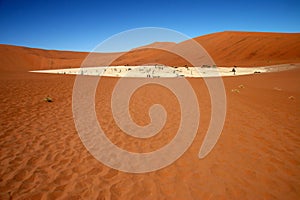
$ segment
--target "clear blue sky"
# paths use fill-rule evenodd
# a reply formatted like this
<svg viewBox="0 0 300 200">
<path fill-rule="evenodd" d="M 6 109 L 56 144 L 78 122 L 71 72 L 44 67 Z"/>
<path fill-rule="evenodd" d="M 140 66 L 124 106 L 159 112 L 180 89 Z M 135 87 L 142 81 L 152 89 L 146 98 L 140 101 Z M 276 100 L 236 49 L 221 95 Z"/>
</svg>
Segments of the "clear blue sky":
<svg viewBox="0 0 300 200">
<path fill-rule="evenodd" d="M 185 34 L 191 37 L 195 37 L 210 33 L 228 30 L 247 31 L 288 32 L 300 32 L 300 0 L 281 0 L 263 1 L 257 0 L 249 1 L 204 1 L 198 0 L 166 1 L 162 0 L 116 1 L 52 0 L 0 0 L 0 43 L 50 49 L 84 51 L 90 51 L 98 44 L 109 37 L 120 32 L 135 28 L 144 27 L 162 27 L 176 30 Z"/>
</svg>

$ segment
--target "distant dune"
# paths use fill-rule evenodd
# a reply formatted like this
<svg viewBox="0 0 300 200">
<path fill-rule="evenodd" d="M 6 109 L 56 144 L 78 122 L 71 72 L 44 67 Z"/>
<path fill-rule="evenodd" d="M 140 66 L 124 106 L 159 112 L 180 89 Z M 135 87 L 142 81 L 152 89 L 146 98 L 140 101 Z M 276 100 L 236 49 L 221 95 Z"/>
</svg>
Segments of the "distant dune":
<svg viewBox="0 0 300 200">
<path fill-rule="evenodd" d="M 80 67 L 85 58 L 90 54 L 86 52 L 58 51 L 56 50 L 46 50 L 33 48 L 5 45 L 0 45 L 0 71 L 26 71 L 36 69 L 52 69 L 69 68 Z M 91 55 L 93 56 L 90 63 L 86 63 L 86 66 L 97 66 L 106 64 L 108 59 L 109 60 L 114 57 L 118 57 L 119 53 L 99 53 Z"/>
<path fill-rule="evenodd" d="M 30 48 L 15 46 L 4 45 L 0 45 L 0 70 L 3 71 L 17 71 L 15 70 L 27 71 L 31 69 L 51 69 L 70 66 L 71 67 L 79 66 L 83 60 L 88 54 L 86 53 L 60 51 L 44 50 L 40 49 Z"/>
<path fill-rule="evenodd" d="M 133 49 L 131 50 L 135 50 L 147 48 L 171 48 L 175 46 L 177 44 L 174 42 L 155 42 L 147 45 L 141 46 Z"/>
<path fill-rule="evenodd" d="M 235 65 L 242 66 L 255 66 L 279 64 L 292 63 L 298 63 L 300 60 L 300 33 L 268 33 L 246 32 L 235 32 L 227 31 L 229 32 L 224 32 L 207 35 L 195 38 L 211 55 L 218 65 L 227 66 L 231 66 Z"/>
<path fill-rule="evenodd" d="M 239 32 L 227 31 L 225 32 L 215 33 L 194 38 L 198 42 L 207 50 L 218 66 L 235 66 L 243 67 L 260 66 L 289 63 L 300 63 L 300 33 L 268 33 L 246 32 Z M 82 63 L 88 54 L 87 52 L 78 52 L 64 51 L 46 50 L 6 45 L 0 45 L 0 71 L 26 71 L 36 69 L 51 69 L 80 67 Z M 177 44 L 170 42 L 158 42 L 137 48 L 123 54 L 119 53 L 96 53 L 91 62 L 84 64 L 87 66 L 93 66 L 106 65 L 111 60 L 115 60 L 110 65 L 131 65 L 154 64 L 163 64 L 171 66 L 192 65 L 184 59 L 167 51 L 160 49 L 180 49 L 183 45 L 188 45 L 188 40 Z"/>
<path fill-rule="evenodd" d="M 267 33 L 245 32 L 234 32 L 228 31 L 201 36 L 193 39 L 202 45 L 214 60 L 218 66 L 230 67 L 235 65 L 241 67 L 261 66 L 290 63 L 299 63 L 300 59 L 300 33 Z M 122 63 L 126 63 L 130 65 L 141 64 L 146 61 L 150 63 L 155 62 L 171 66 L 178 66 L 191 65 L 187 61 L 173 54 L 161 50 L 151 49 L 154 46 L 144 46 L 149 49 L 137 50 L 133 50 L 124 55 L 115 62 L 116 65 L 121 65 Z M 159 48 L 170 48 L 172 49 L 177 48 L 179 49 L 188 43 L 185 41 L 170 47 L 170 45 L 160 45 Z"/>
</svg>

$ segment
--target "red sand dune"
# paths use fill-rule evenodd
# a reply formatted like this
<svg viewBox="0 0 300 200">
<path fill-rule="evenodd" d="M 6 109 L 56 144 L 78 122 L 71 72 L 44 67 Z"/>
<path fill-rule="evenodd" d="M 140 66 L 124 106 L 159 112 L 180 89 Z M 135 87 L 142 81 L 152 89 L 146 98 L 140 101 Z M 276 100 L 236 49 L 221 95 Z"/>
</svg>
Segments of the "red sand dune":
<svg viewBox="0 0 300 200">
<path fill-rule="evenodd" d="M 47 51 L 2 45 L 0 63 L 0 151 L 0 199 L 250 199 L 300 199 L 300 137 L 300 69 L 290 71 L 223 78 L 227 96 L 227 114 L 225 124 L 220 139 L 213 150 L 206 158 L 199 160 L 197 156 L 210 120 L 210 98 L 203 79 L 188 79 L 196 93 L 201 113 L 200 124 L 195 141 L 183 156 L 171 165 L 158 171 L 144 174 L 136 174 L 124 173 L 110 168 L 95 160 L 83 145 L 75 129 L 72 111 L 72 93 L 75 77 L 70 75 L 43 74 L 27 73 L 27 69 L 49 69 L 48 57 L 55 58 L 56 65 L 51 67 L 64 68 L 59 63 L 67 64 L 75 67 L 86 54 L 82 53 L 68 53 L 56 51 Z M 165 126 L 160 133 L 148 140 L 133 138 L 123 133 L 117 126 L 112 117 L 110 99 L 114 86 L 119 79 L 105 77 L 100 80 L 95 98 L 95 106 L 99 122 L 113 143 L 125 149 L 138 152 L 154 150 L 165 145 L 175 136 L 180 120 L 180 114 L 176 97 L 165 88 L 154 85 L 149 85 L 139 88 L 131 98 L 130 111 L 134 120 L 141 125 L 149 123 L 148 108 L 154 103 L 161 103 L 169 115 Z M 270 49 L 266 55 L 270 55 L 277 62 L 285 62 L 297 53 L 293 54 L 291 50 L 282 50 L 280 55 L 271 55 L 270 52 L 277 52 Z M 42 100 L 49 95 L 55 102 L 47 103 Z M 257 60 L 252 60 L 251 65 L 259 64 Z M 231 91 L 233 89 L 240 89 L 239 93 Z M 63 61 L 67 56 L 71 61 Z M 231 33 L 219 33 L 219 35 L 226 35 Z M 263 61 L 263 57 L 257 57 Z M 241 84 L 245 88 L 239 88 Z"/>
<path fill-rule="evenodd" d="M 263 66 L 290 63 L 299 63 L 300 59 L 300 34 L 276 33 L 266 33 L 244 32 L 221 32 L 193 38 L 193 39 L 203 46 L 218 66 L 224 66 L 231 67 L 236 65 L 240 67 Z M 162 44 L 154 44 L 147 46 L 143 50 L 135 49 L 123 55 L 113 63 L 116 65 L 121 65 L 125 63 L 131 65 L 143 64 L 145 61 L 149 63 L 158 63 L 173 66 L 180 66 L 191 65 L 188 61 L 170 53 L 152 48 L 182 49 L 188 45 L 188 40 L 175 45 L 160 43 Z"/>
<path fill-rule="evenodd" d="M 245 32 L 222 32 L 201 36 L 194 39 L 199 42 L 208 52 L 214 60 L 218 66 L 226 66 L 230 67 L 235 65 L 240 67 L 247 66 L 262 66 L 278 64 L 293 63 L 300 63 L 300 34 L 296 33 L 267 33 Z M 37 49 L 5 45 L 0 45 L 0 71 L 14 71 L 22 69 L 25 71 L 36 69 L 48 69 L 76 67 L 80 67 L 88 53 L 84 52 L 78 52 L 58 51 Z M 192 65 L 184 59 L 171 53 L 156 48 L 175 48 L 180 49 L 183 45 L 188 45 L 187 41 L 177 44 L 166 42 L 159 42 L 148 45 L 126 52 L 122 55 L 121 53 L 97 53 L 85 66 L 96 66 L 107 65 L 109 60 L 115 57 L 115 61 L 110 65 L 136 65 L 157 63 L 172 66 Z"/>
<path fill-rule="evenodd" d="M 31 48 L 14 46 L 6 45 L 0 45 L 0 71 L 8 72 L 13 71 L 23 71 L 43 69 L 54 69 L 69 68 L 80 67 L 85 58 L 90 54 L 86 52 L 57 51 L 55 50 L 47 50 Z M 97 66 L 105 64 L 111 59 L 111 57 L 117 56 L 121 53 L 98 53 L 93 55 L 93 59 L 90 59 L 86 66 Z"/>
<path fill-rule="evenodd" d="M 134 50 L 135 50 L 147 48 L 171 48 L 175 46 L 177 44 L 174 42 L 155 42 L 150 44 L 142 46 L 141 46 L 137 48 L 131 49 Z"/>
<path fill-rule="evenodd" d="M 262 66 L 278 64 L 293 63 L 299 63 L 300 57 L 300 33 L 267 33 L 245 32 L 228 32 L 223 32 L 201 36 L 194 39 L 197 41 L 209 52 L 218 65 L 225 66 L 231 66 L 235 65 L 240 66 Z"/>
</svg>

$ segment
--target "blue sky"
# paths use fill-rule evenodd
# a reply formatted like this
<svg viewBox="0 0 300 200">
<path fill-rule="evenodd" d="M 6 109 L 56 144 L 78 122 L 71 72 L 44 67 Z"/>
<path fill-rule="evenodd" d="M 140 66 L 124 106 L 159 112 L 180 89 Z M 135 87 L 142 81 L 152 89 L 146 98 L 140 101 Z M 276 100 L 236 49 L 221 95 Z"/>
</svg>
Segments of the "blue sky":
<svg viewBox="0 0 300 200">
<path fill-rule="evenodd" d="M 110 1 L 58 0 L 0 0 L 0 43 L 48 49 L 86 51 L 91 51 L 96 45 L 115 34 L 131 29 L 143 27 L 159 27 L 173 29 L 182 33 L 190 37 L 195 37 L 210 33 L 228 30 L 247 31 L 280 32 L 300 32 L 300 1 L 296 0 L 284 0 L 262 1 L 258 0 L 248 1 L 209 1 L 194 0 L 170 1 L 156 0 L 122 1 Z M 138 45 L 133 42 L 128 48 Z M 176 39 L 169 38 L 177 43 Z"/>
</svg>

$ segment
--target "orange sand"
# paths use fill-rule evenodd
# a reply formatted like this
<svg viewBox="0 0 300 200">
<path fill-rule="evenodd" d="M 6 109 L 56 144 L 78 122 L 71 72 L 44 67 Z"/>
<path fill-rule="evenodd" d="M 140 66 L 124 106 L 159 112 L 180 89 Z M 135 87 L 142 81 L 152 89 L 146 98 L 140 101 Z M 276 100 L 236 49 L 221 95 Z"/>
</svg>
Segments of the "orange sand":
<svg viewBox="0 0 300 200">
<path fill-rule="evenodd" d="M 95 160 L 83 146 L 75 129 L 72 112 L 72 92 L 75 76 L 65 75 L 33 74 L 23 71 L 33 66 L 16 60 L 21 58 L 27 60 L 28 56 L 20 56 L 4 65 L 2 59 L 0 79 L 0 110 L 1 114 L 0 139 L 0 179 L 0 199 L 143 199 L 299 199 L 300 195 L 300 125 L 300 69 L 275 73 L 223 78 L 227 94 L 227 115 L 224 128 L 218 143 L 213 150 L 206 158 L 199 160 L 197 156 L 210 120 L 210 101 L 206 87 L 202 79 L 189 79 L 197 95 L 201 112 L 200 126 L 193 144 L 183 156 L 171 165 L 158 171 L 144 174 L 130 174 L 111 169 Z M 96 97 L 96 110 L 100 123 L 110 139 L 119 146 L 130 151 L 143 152 L 154 150 L 168 143 L 176 133 L 180 118 L 177 99 L 163 87 L 150 85 L 141 88 L 132 96 L 130 110 L 134 120 L 141 125 L 149 123 L 148 109 L 152 103 L 162 103 L 169 114 L 166 125 L 160 133 L 149 140 L 135 139 L 124 134 L 115 124 L 112 118 L 110 106 L 111 92 L 118 78 L 101 78 Z M 54 103 L 47 103 L 42 100 L 48 95 L 53 98 Z M 230 91 L 242 84 L 245 88 L 239 88 L 240 93 Z M 14 70 L 3 71 L 9 67 Z M 157 95 L 149 95 L 150 91 Z M 79 52 L 76 56 L 83 56 Z"/>
</svg>

